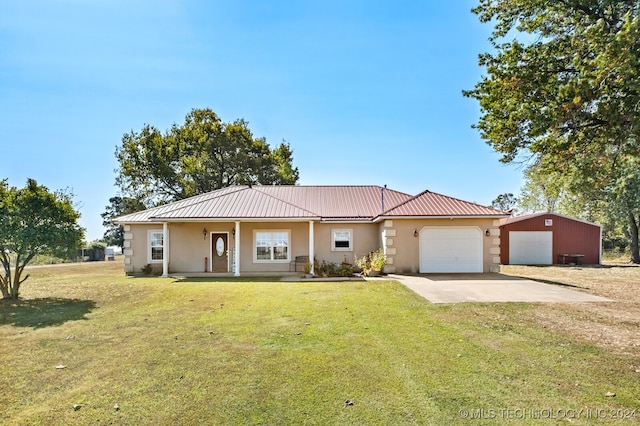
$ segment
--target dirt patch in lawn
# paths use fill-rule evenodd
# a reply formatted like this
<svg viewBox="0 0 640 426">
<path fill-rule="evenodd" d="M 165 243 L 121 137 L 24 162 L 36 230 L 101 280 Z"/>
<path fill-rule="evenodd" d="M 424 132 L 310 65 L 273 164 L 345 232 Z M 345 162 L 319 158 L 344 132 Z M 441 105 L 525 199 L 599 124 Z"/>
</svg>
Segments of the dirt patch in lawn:
<svg viewBox="0 0 640 426">
<path fill-rule="evenodd" d="M 503 274 L 529 278 L 547 283 L 573 286 L 577 289 L 595 295 L 612 299 L 612 302 L 557 304 L 542 304 L 532 314 L 538 322 L 551 329 L 569 332 L 579 338 L 621 353 L 638 354 L 640 350 L 640 267 L 636 265 L 611 263 L 600 266 L 524 266 L 508 265 L 501 268 Z"/>
</svg>

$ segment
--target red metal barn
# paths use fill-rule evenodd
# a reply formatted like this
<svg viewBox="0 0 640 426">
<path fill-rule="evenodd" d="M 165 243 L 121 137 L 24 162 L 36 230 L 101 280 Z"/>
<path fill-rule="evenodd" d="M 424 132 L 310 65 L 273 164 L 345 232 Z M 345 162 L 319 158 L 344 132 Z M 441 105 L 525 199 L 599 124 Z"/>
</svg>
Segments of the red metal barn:
<svg viewBox="0 0 640 426">
<path fill-rule="evenodd" d="M 601 264 L 601 226 L 573 218 L 551 213 L 534 213 L 500 220 L 500 258 L 502 264 L 524 264 L 534 265 L 572 263 L 583 264 Z"/>
</svg>

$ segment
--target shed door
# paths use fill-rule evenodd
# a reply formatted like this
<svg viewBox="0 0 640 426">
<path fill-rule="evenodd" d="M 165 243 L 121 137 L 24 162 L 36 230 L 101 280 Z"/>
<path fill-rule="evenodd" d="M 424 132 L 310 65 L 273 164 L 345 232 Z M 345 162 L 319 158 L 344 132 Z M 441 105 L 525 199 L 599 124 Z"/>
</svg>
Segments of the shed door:
<svg viewBox="0 0 640 426">
<path fill-rule="evenodd" d="M 509 264 L 532 265 L 548 265 L 552 264 L 552 255 L 553 231 L 509 231 Z"/>
<path fill-rule="evenodd" d="M 440 227 L 436 228 L 424 228 L 420 233 L 420 273 L 432 273 L 467 272 L 472 273 L 483 272 L 483 250 L 482 229 L 475 227 Z"/>
</svg>

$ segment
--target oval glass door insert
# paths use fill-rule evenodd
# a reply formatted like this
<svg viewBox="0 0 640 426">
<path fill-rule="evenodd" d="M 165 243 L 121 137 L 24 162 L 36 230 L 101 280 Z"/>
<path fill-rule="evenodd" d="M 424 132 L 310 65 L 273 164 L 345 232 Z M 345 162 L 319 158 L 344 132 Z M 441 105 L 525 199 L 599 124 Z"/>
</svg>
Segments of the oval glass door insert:
<svg viewBox="0 0 640 426">
<path fill-rule="evenodd" d="M 223 256 L 225 247 L 224 240 L 223 241 L 222 237 L 218 237 L 218 238 L 216 241 L 216 252 L 218 256 Z"/>
</svg>

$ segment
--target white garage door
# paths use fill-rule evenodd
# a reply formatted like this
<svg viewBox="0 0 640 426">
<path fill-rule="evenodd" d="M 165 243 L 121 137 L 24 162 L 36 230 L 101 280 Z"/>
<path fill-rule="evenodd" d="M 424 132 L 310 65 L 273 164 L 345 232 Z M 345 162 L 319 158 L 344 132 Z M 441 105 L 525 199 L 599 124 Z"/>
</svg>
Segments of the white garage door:
<svg viewBox="0 0 640 426">
<path fill-rule="evenodd" d="M 509 264 L 534 265 L 545 265 L 552 264 L 552 245 L 553 235 L 552 231 L 509 231 Z"/>
<path fill-rule="evenodd" d="M 469 272 L 483 272 L 483 250 L 482 229 L 475 227 L 440 227 L 436 228 L 423 228 L 420 233 L 420 273 L 428 273 Z"/>
</svg>

